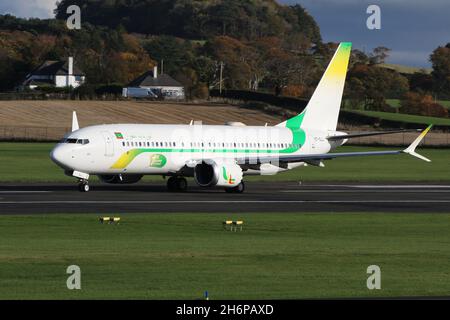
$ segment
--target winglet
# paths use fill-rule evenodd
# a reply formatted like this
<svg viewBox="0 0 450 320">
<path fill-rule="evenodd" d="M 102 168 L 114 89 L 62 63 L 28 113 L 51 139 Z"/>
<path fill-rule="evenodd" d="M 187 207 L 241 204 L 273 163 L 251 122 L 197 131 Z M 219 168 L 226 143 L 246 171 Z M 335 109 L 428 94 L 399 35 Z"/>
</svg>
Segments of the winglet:
<svg viewBox="0 0 450 320">
<path fill-rule="evenodd" d="M 75 130 L 79 130 L 79 126 L 77 116 L 76 111 L 73 111 L 72 126 L 72 132 L 77 131 Z"/>
<path fill-rule="evenodd" d="M 407 149 L 403 150 L 403 152 L 411 155 L 427 162 L 431 162 L 431 160 L 415 152 L 415 150 L 420 143 L 433 126 L 434 125 L 431 125 L 427 127 L 416 139 Z"/>
</svg>

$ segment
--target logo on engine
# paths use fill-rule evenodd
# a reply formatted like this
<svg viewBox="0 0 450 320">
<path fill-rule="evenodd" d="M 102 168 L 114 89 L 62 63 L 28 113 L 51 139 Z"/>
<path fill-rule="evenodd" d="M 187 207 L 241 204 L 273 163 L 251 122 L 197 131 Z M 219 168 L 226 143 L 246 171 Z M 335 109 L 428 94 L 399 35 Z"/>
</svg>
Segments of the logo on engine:
<svg viewBox="0 0 450 320">
<path fill-rule="evenodd" d="M 167 158 L 163 155 L 159 154 L 155 154 L 150 157 L 150 167 L 161 168 L 165 166 L 167 162 Z"/>
<path fill-rule="evenodd" d="M 228 175 L 226 171 L 225 167 L 223 167 L 223 176 L 224 180 L 225 180 L 231 185 L 235 183 L 235 179 L 232 178 L 231 173 L 228 177 Z"/>
</svg>

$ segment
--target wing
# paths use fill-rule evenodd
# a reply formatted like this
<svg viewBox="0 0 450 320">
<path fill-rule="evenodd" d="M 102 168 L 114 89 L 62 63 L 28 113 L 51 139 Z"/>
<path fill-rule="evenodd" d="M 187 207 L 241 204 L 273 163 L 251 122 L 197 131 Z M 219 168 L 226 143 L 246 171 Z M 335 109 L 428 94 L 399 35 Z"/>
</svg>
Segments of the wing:
<svg viewBox="0 0 450 320">
<path fill-rule="evenodd" d="M 393 155 L 397 155 L 402 153 L 406 153 L 425 161 L 430 162 L 432 161 L 414 151 L 432 127 L 432 124 L 428 128 L 423 131 L 409 147 L 403 150 L 389 151 L 360 152 L 342 153 L 313 154 L 285 155 L 264 156 L 258 157 L 248 157 L 236 159 L 237 163 L 241 165 L 251 164 L 274 163 L 311 162 L 319 162 L 323 160 L 327 160 L 336 158 L 349 157 L 374 156 Z"/>
<path fill-rule="evenodd" d="M 384 135 L 400 133 L 413 132 L 419 132 L 423 130 L 390 130 L 392 131 L 374 132 L 366 132 L 351 134 L 342 135 L 330 136 L 326 138 L 330 141 L 342 140 L 346 139 L 364 137 L 373 136 Z"/>
</svg>

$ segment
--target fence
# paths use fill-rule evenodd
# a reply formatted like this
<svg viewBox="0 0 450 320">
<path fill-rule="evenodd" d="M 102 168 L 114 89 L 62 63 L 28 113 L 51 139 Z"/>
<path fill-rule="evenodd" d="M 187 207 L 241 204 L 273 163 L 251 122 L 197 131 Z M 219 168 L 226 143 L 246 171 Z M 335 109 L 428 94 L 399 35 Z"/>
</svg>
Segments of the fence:
<svg viewBox="0 0 450 320">
<path fill-rule="evenodd" d="M 70 132 L 71 128 L 67 127 L 34 127 L 28 126 L 24 127 L 10 126 L 0 126 L 0 140 L 3 141 L 58 141 L 65 135 Z M 407 132 L 398 134 L 379 136 L 364 137 L 351 139 L 347 144 L 356 145 L 374 145 L 397 146 L 405 146 L 410 144 L 419 134 L 415 132 Z M 450 147 L 450 133 L 446 132 L 431 132 L 425 137 L 423 144 L 424 146 L 437 147 Z M 350 128 L 339 127 L 339 129 L 345 132 L 352 132 L 357 131 Z"/>
</svg>

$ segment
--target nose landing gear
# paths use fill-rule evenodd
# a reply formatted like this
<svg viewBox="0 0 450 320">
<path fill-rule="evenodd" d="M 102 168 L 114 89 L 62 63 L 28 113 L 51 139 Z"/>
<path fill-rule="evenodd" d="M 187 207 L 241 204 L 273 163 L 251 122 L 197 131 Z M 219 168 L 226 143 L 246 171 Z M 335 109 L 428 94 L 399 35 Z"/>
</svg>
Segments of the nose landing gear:
<svg viewBox="0 0 450 320">
<path fill-rule="evenodd" d="M 78 184 L 78 188 L 80 192 L 88 192 L 90 191 L 90 187 L 87 180 L 80 180 Z"/>
</svg>

